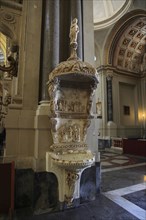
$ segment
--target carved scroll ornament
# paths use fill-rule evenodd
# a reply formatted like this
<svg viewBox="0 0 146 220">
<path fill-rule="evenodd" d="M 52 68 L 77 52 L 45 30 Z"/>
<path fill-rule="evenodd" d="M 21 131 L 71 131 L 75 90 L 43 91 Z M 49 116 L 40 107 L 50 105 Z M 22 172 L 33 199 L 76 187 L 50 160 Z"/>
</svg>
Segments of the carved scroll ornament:
<svg viewBox="0 0 146 220">
<path fill-rule="evenodd" d="M 0 64 L 0 70 L 4 72 L 6 72 L 12 77 L 17 77 L 18 69 L 18 48 L 19 47 L 15 46 L 15 49 L 13 53 L 16 53 L 16 58 L 13 57 L 13 55 L 9 55 L 7 58 L 9 65 L 10 66 L 4 66 L 6 65 L 1 66 Z"/>
</svg>

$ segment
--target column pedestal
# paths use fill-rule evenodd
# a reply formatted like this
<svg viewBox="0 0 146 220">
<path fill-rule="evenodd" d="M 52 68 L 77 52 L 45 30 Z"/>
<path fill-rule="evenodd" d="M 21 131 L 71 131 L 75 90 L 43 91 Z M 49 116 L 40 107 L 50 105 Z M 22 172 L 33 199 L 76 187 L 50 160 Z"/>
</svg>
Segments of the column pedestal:
<svg viewBox="0 0 146 220">
<path fill-rule="evenodd" d="M 107 126 L 107 135 L 110 137 L 117 137 L 117 125 L 112 121 L 108 121 Z"/>
<path fill-rule="evenodd" d="M 48 116 L 49 114 L 49 101 L 41 101 L 36 112 L 35 121 L 34 119 L 35 136 L 35 140 L 34 155 L 36 159 L 36 171 L 44 171 L 46 168 L 46 163 L 45 159 L 46 153 L 49 149 L 49 146 L 52 145 L 52 137 L 50 127 L 50 121 Z"/>
</svg>

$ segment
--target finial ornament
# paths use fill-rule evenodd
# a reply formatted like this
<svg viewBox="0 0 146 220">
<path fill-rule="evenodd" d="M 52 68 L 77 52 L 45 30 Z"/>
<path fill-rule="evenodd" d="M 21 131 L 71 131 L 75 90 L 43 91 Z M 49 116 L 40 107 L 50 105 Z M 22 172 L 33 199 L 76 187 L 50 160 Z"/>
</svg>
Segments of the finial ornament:
<svg viewBox="0 0 146 220">
<path fill-rule="evenodd" d="M 78 19 L 76 18 L 75 17 L 72 21 L 70 28 L 70 35 L 69 33 L 70 41 L 71 51 L 71 55 L 69 59 L 77 58 L 76 49 L 77 51 L 77 44 L 78 46 L 77 41 L 77 39 L 79 31 L 79 27 L 77 23 L 78 23 Z"/>
</svg>

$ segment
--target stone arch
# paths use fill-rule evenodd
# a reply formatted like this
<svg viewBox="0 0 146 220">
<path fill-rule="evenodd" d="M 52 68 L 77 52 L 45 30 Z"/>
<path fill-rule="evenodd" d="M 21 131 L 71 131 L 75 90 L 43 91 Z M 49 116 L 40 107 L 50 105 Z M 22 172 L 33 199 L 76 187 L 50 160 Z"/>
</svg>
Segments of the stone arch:
<svg viewBox="0 0 146 220">
<path fill-rule="evenodd" d="M 122 17 L 116 24 L 113 28 L 109 35 L 105 45 L 105 49 L 104 54 L 105 54 L 104 65 L 110 65 L 119 69 L 131 71 L 137 73 L 141 72 L 140 71 L 140 66 L 145 52 L 146 44 L 146 14 L 144 10 L 133 10 Z"/>
</svg>

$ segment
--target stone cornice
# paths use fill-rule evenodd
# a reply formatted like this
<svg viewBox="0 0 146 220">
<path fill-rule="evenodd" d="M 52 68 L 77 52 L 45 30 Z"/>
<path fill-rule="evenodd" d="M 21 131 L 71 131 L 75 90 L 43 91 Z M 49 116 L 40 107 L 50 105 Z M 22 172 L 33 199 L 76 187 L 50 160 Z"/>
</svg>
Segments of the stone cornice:
<svg viewBox="0 0 146 220">
<path fill-rule="evenodd" d="M 120 69 L 116 67 L 109 65 L 102 65 L 97 68 L 97 71 L 99 74 L 103 71 L 107 71 L 105 72 L 110 71 L 111 72 L 112 71 L 117 74 L 120 75 L 128 76 L 136 78 L 143 78 L 143 74 L 141 73 L 142 74 L 137 74 L 127 70 Z"/>
</svg>

